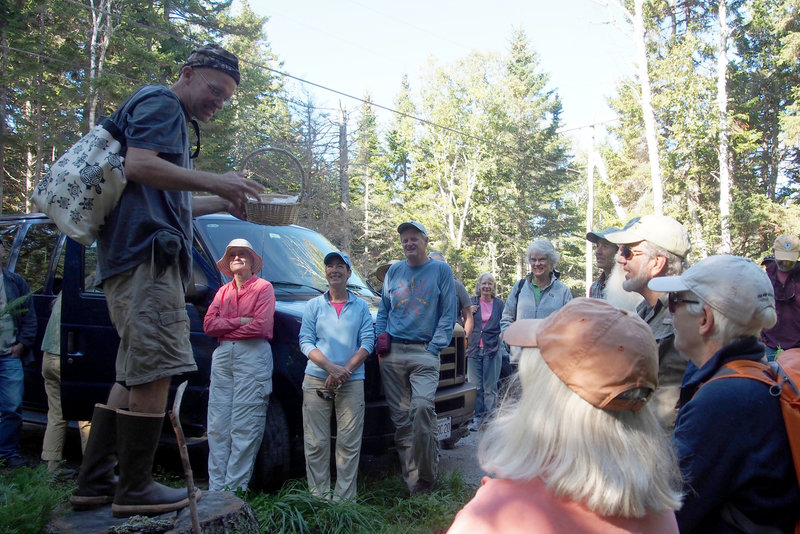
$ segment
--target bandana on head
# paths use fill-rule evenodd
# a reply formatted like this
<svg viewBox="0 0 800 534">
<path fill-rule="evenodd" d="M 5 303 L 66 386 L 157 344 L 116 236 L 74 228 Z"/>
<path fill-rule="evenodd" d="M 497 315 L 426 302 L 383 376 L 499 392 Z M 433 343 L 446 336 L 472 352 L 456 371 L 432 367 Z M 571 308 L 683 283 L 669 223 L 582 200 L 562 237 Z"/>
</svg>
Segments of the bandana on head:
<svg viewBox="0 0 800 534">
<path fill-rule="evenodd" d="M 192 51 L 187 60 L 183 66 L 211 68 L 222 72 L 232 77 L 238 86 L 240 82 L 240 75 L 237 57 L 220 46 L 215 44 L 209 44 Z"/>
</svg>

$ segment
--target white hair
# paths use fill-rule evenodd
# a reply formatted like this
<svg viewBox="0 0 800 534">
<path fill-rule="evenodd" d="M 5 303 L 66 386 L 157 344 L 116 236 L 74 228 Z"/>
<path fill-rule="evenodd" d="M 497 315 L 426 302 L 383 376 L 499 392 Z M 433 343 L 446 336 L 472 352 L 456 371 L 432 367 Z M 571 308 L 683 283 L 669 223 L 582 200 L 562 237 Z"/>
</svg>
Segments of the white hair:
<svg viewBox="0 0 800 534">
<path fill-rule="evenodd" d="M 650 403 L 638 411 L 613 412 L 595 408 L 567 387 L 550 369 L 535 348 L 524 348 L 522 352 L 518 375 L 519 397 L 513 400 L 506 397 L 497 417 L 489 426 L 480 444 L 479 459 L 483 469 L 500 477 L 515 480 L 530 480 L 540 477 L 554 496 L 582 503 L 595 513 L 605 516 L 642 517 L 650 513 L 677 509 L 681 506 L 680 475 L 676 457 Z"/>
<path fill-rule="evenodd" d="M 711 332 L 709 338 L 718 342 L 722 347 L 747 337 L 753 336 L 759 337 L 763 328 L 769 328 L 777 322 L 777 316 L 775 308 L 769 307 L 761 310 L 761 315 L 759 324 L 763 326 L 743 326 L 735 322 L 719 311 L 708 305 L 714 318 L 714 324 Z M 686 310 L 690 315 L 697 316 L 702 315 L 702 308 L 708 304 L 693 292 L 687 291 L 680 294 L 685 295 L 687 299 L 700 301 L 697 304 L 693 303 L 686 303 Z"/>
<path fill-rule="evenodd" d="M 615 255 L 615 262 L 610 275 L 606 281 L 604 298 L 610 303 L 618 308 L 630 311 L 635 311 L 640 302 L 644 299 L 640 294 L 634 291 L 627 291 L 622 287 L 625 280 L 625 273 L 620 264 L 616 260 Z"/>
<path fill-rule="evenodd" d="M 546 256 L 551 265 L 551 270 L 559 262 L 560 256 L 551 242 L 545 239 L 537 239 L 528 246 L 526 253 L 526 262 L 530 261 L 531 252 L 537 252 Z"/>
</svg>

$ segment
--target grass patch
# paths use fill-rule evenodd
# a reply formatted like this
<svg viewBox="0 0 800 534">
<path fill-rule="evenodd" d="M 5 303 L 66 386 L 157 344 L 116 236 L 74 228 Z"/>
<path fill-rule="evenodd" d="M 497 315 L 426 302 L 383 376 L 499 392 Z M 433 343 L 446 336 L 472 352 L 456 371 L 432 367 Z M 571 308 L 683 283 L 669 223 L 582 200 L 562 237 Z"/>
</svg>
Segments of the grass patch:
<svg viewBox="0 0 800 534">
<path fill-rule="evenodd" d="M 298 479 L 289 481 L 275 494 L 248 493 L 244 496 L 256 513 L 262 532 L 310 534 L 329 534 L 340 533 L 423 534 L 443 532 L 448 528 L 457 512 L 474 494 L 475 488 L 466 484 L 459 473 L 454 473 L 445 478 L 440 478 L 436 489 L 430 493 L 408 497 L 404 482 L 399 475 L 366 477 L 359 480 L 359 494 L 354 501 L 341 503 L 316 498 L 309 493 L 304 480 Z"/>
<path fill-rule="evenodd" d="M 37 534 L 45 531 L 46 526 L 58 512 L 56 507 L 66 502 L 75 488 L 73 479 L 65 480 L 47 472 L 46 465 L 42 464 L 35 468 L 24 467 L 11 470 L 4 470 L 0 477 L 0 534 Z"/>
</svg>

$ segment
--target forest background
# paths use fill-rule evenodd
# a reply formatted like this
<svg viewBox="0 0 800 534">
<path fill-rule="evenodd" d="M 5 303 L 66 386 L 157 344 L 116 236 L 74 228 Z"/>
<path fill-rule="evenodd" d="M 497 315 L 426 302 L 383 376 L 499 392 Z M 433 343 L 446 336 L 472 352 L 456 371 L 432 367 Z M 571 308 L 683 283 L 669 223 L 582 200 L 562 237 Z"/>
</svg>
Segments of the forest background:
<svg viewBox="0 0 800 534">
<path fill-rule="evenodd" d="M 243 78 L 231 105 L 202 127 L 202 147 L 196 168 L 219 172 L 240 167 L 243 158 L 257 147 L 270 146 L 291 151 L 305 168 L 299 224 L 316 229 L 349 254 L 364 275 L 390 259 L 402 257 L 395 227 L 404 220 L 416 219 L 428 226 L 432 248 L 443 249 L 457 276 L 470 288 L 481 271 L 495 274 L 502 297 L 527 270 L 523 250 L 534 238 L 549 238 L 563 257 L 558 268 L 575 295 L 584 295 L 591 258 L 584 238 L 587 230 L 622 225 L 632 217 L 655 212 L 674 216 L 689 229 L 693 245 L 691 262 L 713 253 L 731 252 L 760 260 L 780 232 L 800 233 L 800 209 L 797 204 L 800 166 L 800 0 L 730 0 L 721 2 L 686 0 L 596 0 L 607 8 L 608 20 L 633 39 L 635 77 L 621 80 L 609 103 L 619 119 L 608 127 L 610 136 L 582 152 L 563 131 L 561 101 L 523 30 L 512 31 L 505 53 L 472 52 L 453 62 L 428 64 L 415 92 L 406 77 L 399 86 L 388 124 L 380 124 L 368 93 L 350 113 L 318 108 L 309 92 L 290 92 L 281 60 L 271 49 L 264 19 L 243 3 L 207 0 L 0 0 L 0 191 L 3 213 L 28 212 L 30 191 L 49 166 L 102 116 L 110 114 L 135 88 L 148 83 L 174 84 L 183 61 L 193 47 L 213 40 L 238 54 Z M 278 193 L 301 193 L 300 181 L 288 174 L 274 178 L 268 187 Z"/>
</svg>

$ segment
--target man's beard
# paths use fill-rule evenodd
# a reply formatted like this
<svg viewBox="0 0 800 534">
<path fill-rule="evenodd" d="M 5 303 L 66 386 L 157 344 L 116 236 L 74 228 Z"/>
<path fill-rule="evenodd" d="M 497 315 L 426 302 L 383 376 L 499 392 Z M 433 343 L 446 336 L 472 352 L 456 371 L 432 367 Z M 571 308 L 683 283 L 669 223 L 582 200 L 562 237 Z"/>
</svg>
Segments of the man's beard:
<svg viewBox="0 0 800 534">
<path fill-rule="evenodd" d="M 606 283 L 604 290 L 604 296 L 607 301 L 618 308 L 627 310 L 634 311 L 643 298 L 639 293 L 627 291 L 623 288 L 623 282 L 625 282 L 625 273 L 620 264 L 615 262 L 611 274 Z"/>
</svg>

